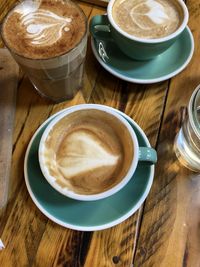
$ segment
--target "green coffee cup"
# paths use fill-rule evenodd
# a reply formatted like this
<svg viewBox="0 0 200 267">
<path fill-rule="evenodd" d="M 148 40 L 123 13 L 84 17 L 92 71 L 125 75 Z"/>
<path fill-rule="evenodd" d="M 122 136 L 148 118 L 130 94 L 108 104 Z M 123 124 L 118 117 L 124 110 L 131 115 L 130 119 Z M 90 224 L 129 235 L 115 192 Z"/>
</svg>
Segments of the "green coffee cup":
<svg viewBox="0 0 200 267">
<path fill-rule="evenodd" d="M 115 42 L 122 52 L 131 58 L 139 60 L 148 60 L 153 58 L 157 56 L 162 53 L 172 45 L 187 26 L 189 14 L 186 6 L 182 0 L 176 0 L 176 3 L 179 7 L 181 11 L 181 22 L 179 26 L 175 31 L 168 35 L 163 37 L 155 38 L 148 38 L 140 37 L 132 35 L 121 29 L 115 21 L 112 14 L 113 6 L 117 0 L 111 0 L 108 5 L 107 11 L 107 15 L 98 15 L 93 17 L 90 22 L 90 31 L 93 38 L 102 40 L 107 39 L 111 39 Z M 152 4 L 156 4 L 156 0 L 147 1 L 145 2 L 155 2 Z"/>
</svg>

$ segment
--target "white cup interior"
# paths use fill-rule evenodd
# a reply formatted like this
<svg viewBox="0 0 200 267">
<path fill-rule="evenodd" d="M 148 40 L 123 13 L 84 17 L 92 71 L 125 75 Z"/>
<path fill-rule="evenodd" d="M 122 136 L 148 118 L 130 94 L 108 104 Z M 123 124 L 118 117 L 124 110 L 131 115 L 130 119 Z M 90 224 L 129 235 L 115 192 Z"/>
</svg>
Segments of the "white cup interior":
<svg viewBox="0 0 200 267">
<path fill-rule="evenodd" d="M 179 4 L 183 11 L 183 19 L 182 23 L 178 29 L 174 32 L 171 34 L 161 38 L 150 39 L 137 37 L 129 34 L 120 28 L 115 22 L 112 15 L 112 8 L 116 0 L 110 0 L 107 8 L 107 12 L 109 20 L 112 26 L 121 34 L 129 39 L 140 42 L 145 43 L 161 43 L 172 39 L 179 35 L 186 27 L 188 22 L 189 17 L 189 13 L 187 8 L 183 0 L 176 0 Z"/>
<path fill-rule="evenodd" d="M 71 108 L 65 111 L 54 118 L 52 122 L 48 125 L 44 132 L 40 141 L 39 148 L 39 161 L 41 170 L 46 180 L 50 183 L 52 187 L 62 194 L 68 197 L 79 200 L 88 201 L 101 199 L 109 196 L 115 193 L 125 186 L 132 177 L 136 169 L 138 163 L 139 151 L 138 143 L 137 138 L 133 129 L 127 121 L 126 119 L 112 109 L 108 107 L 103 105 L 89 104 L 81 104 L 83 105 L 78 105 Z M 88 195 L 78 194 L 72 191 L 65 187 L 61 187 L 57 182 L 55 182 L 56 179 L 50 174 L 48 169 L 45 164 L 44 160 L 43 153 L 45 146 L 45 141 L 54 125 L 58 122 L 64 117 L 76 111 L 83 110 L 86 109 L 96 109 L 108 112 L 109 113 L 119 120 L 125 125 L 129 132 L 133 143 L 134 156 L 131 163 L 130 167 L 127 173 L 123 179 L 116 185 L 110 189 L 106 191 L 96 194 Z"/>
</svg>

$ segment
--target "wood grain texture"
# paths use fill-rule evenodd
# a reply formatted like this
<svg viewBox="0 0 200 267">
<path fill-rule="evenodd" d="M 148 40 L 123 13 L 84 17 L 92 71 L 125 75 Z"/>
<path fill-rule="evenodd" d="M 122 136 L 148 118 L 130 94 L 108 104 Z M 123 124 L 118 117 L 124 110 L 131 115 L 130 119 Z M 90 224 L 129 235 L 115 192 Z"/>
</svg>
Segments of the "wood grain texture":
<svg viewBox="0 0 200 267">
<path fill-rule="evenodd" d="M 80 0 L 82 1 L 93 4 L 98 6 L 107 7 L 109 0 Z"/>
<path fill-rule="evenodd" d="M 161 132 L 159 137 L 158 152 L 158 158 L 159 160 L 157 165 L 154 183 L 145 205 L 142 223 L 138 242 L 136 255 L 134 259 L 134 266 L 156 266 L 163 267 L 167 266 L 176 267 L 182 266 L 186 267 L 196 267 L 200 266 L 199 245 L 200 245 L 199 232 L 199 226 L 200 220 L 199 213 L 200 193 L 199 189 L 200 181 L 200 176 L 191 172 L 182 166 L 177 160 L 173 150 L 174 138 L 180 127 L 183 115 L 184 109 L 187 105 L 191 94 L 199 82 L 200 70 L 198 60 L 200 53 L 199 47 L 196 45 L 194 55 L 192 60 L 188 67 L 174 79 L 171 82 L 169 89 Z M 199 6 L 200 1 L 188 0 L 187 3 L 190 13 L 190 18 L 189 25 L 193 33 L 196 44 L 199 39 L 199 20 L 196 19 L 200 14 Z"/>
<path fill-rule="evenodd" d="M 1 128 L 0 135 L 0 141 L 1 139 L 0 146 L 0 210 L 5 208 L 7 201 L 9 185 L 10 175 L 10 171 L 12 152 L 12 140 L 14 124 L 17 90 L 19 74 L 19 67 L 11 56 L 7 49 L 1 48 L 0 51 L 0 89 L 1 87 L 0 94 L 0 130 Z"/>
<path fill-rule="evenodd" d="M 27 78 L 22 76 L 18 89 L 15 125 L 13 144 L 13 152 L 11 178 L 11 187 L 7 209 L 0 219 L 0 237 L 4 243 L 6 248 L 0 252 L 0 266 L 33 266 L 38 267 L 49 266 L 86 267 L 109 267 L 119 266 L 130 267 L 134 258 L 134 266 L 159 266 L 163 267 L 174 266 L 199 266 L 198 250 L 199 246 L 198 232 L 199 220 L 199 178 L 180 166 L 172 152 L 173 139 L 180 126 L 183 108 L 186 104 L 192 91 L 198 82 L 200 68 L 198 63 L 199 49 L 195 49 L 195 54 L 192 61 L 186 70 L 171 80 L 151 85 L 142 85 L 124 82 L 105 71 L 97 62 L 92 53 L 89 38 L 87 56 L 85 66 L 84 86 L 73 99 L 56 105 L 49 101 L 39 96 Z M 65 108 L 82 103 L 91 103 L 104 104 L 118 109 L 124 112 L 132 118 L 142 127 L 150 141 L 151 145 L 158 148 L 159 156 L 153 188 L 144 206 L 127 220 L 116 226 L 102 231 L 92 232 L 75 231 L 59 226 L 45 217 L 33 203 L 27 191 L 24 181 L 23 167 L 25 151 L 32 136 L 38 127 L 51 115 Z M 189 0 L 188 5 L 192 15 L 190 19 L 190 26 L 195 36 L 196 44 L 199 40 L 198 21 L 200 0 Z M 98 14 L 105 14 L 105 9 L 81 2 L 80 4 L 88 18 Z M 2 0 L 0 4 L 1 19 L 15 1 L 8 1 Z"/>
</svg>

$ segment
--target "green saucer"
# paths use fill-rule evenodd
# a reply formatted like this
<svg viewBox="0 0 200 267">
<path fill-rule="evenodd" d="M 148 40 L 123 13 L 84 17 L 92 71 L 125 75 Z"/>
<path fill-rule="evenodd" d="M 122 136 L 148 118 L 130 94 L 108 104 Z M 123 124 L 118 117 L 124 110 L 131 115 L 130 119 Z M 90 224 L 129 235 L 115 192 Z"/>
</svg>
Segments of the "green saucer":
<svg viewBox="0 0 200 267">
<path fill-rule="evenodd" d="M 68 198 L 62 195 L 52 188 L 41 173 L 38 158 L 38 148 L 42 133 L 54 116 L 64 111 L 64 110 L 51 117 L 41 125 L 32 138 L 27 149 L 26 153 L 24 166 L 25 180 L 28 191 L 33 201 L 43 214 L 47 216 L 51 220 L 65 227 L 77 230 L 88 231 L 94 231 L 108 228 L 118 224 L 126 219 L 134 213 L 142 204 L 146 198 L 150 190 L 153 181 L 154 171 L 154 165 L 150 166 L 139 164 L 133 177 L 124 188 L 112 196 L 102 200 L 92 201 L 79 201 Z M 149 141 L 140 127 L 126 115 L 116 110 L 118 112 L 125 117 L 135 130 L 140 146 L 150 146 Z"/>
<path fill-rule="evenodd" d="M 124 55 L 114 42 L 112 39 L 107 40 L 93 39 L 91 40 L 92 44 L 92 49 L 95 56 L 98 61 L 107 71 L 121 79 L 126 81 L 138 83 L 143 84 L 154 83 L 166 80 L 178 74 L 187 66 L 191 59 L 194 51 L 194 42 L 192 34 L 188 26 L 180 36 L 172 46 L 163 53 L 158 56 L 154 59 L 146 61 L 140 61 L 134 60 Z"/>
</svg>

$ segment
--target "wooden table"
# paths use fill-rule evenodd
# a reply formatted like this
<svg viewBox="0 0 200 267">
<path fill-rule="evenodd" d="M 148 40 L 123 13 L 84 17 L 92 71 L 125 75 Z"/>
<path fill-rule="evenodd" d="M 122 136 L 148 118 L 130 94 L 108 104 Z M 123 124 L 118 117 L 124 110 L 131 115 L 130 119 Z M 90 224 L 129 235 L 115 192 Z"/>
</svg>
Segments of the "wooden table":
<svg viewBox="0 0 200 267">
<path fill-rule="evenodd" d="M 0 224 L 0 237 L 6 247 L 0 253 L 0 267 L 19 266 L 63 266 L 76 267 L 80 266 L 95 267 L 124 266 L 173 267 L 200 267 L 200 237 L 199 233 L 200 213 L 200 176 L 188 170 L 179 164 L 173 151 L 173 142 L 176 134 L 180 127 L 184 108 L 187 104 L 191 94 L 200 81 L 200 51 L 199 47 L 200 33 L 199 21 L 200 11 L 200 0 L 186 0 L 190 15 L 189 25 L 195 40 L 195 52 L 191 61 L 185 70 L 170 80 L 150 85 L 140 85 L 123 81 L 113 76 L 107 72 L 99 65 L 94 57 L 89 43 L 84 81 L 84 88 L 78 92 L 74 99 L 55 105 L 39 96 L 27 78 L 21 75 L 19 81 L 13 143 L 13 150 L 9 201 L 5 211 L 1 211 Z M 23 168 L 25 152 L 29 142 L 36 129 L 51 115 L 64 108 L 81 103 L 98 103 L 114 107 L 124 112 L 132 118 L 142 127 L 150 141 L 151 145 L 157 149 L 158 157 L 153 185 L 145 202 L 141 208 L 125 221 L 109 229 L 93 232 L 84 232 L 67 229 L 56 224 L 43 215 L 30 198 L 24 180 Z M 79 3 L 89 19 L 96 14 L 103 14 L 106 9 L 86 3 Z M 2 19 L 15 0 L 0 0 L 0 15 Z"/>
</svg>

